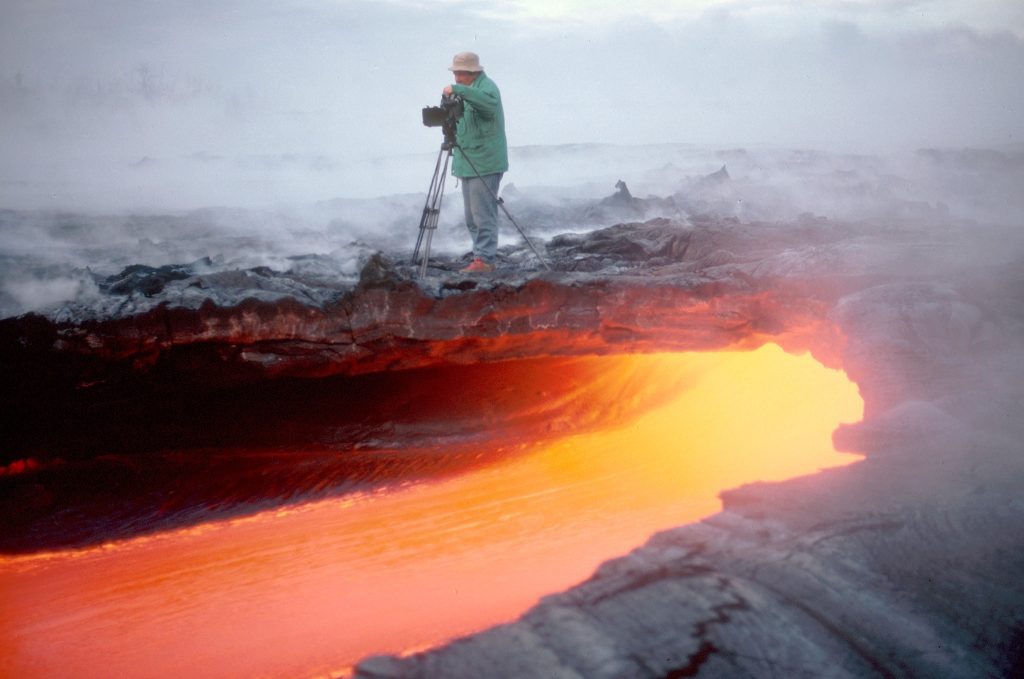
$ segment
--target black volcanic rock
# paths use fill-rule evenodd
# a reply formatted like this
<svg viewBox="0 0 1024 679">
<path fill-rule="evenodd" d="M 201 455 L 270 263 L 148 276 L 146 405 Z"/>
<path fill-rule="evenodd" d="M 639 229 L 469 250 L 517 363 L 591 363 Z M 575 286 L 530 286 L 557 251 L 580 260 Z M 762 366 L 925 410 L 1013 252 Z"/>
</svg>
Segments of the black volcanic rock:
<svg viewBox="0 0 1024 679">
<path fill-rule="evenodd" d="M 723 165 L 719 170 L 703 177 L 699 180 L 696 186 L 697 189 L 720 186 L 731 181 L 731 177 L 727 170 L 726 165 Z"/>
<path fill-rule="evenodd" d="M 395 289 L 403 280 L 393 263 L 377 252 L 370 257 L 362 268 L 356 290 L 363 291 L 374 289 Z"/>
<path fill-rule="evenodd" d="M 627 206 L 632 204 L 633 198 L 625 182 L 620 179 L 616 184 L 616 193 L 603 199 L 600 204 L 602 205 L 623 206 Z"/>
<path fill-rule="evenodd" d="M 193 273 L 190 267 L 184 266 L 176 266 L 152 267 L 141 265 L 132 265 L 124 269 L 118 274 L 108 277 L 104 282 L 101 288 L 111 294 L 120 295 L 127 295 L 133 292 L 139 292 L 147 297 L 151 297 L 161 292 L 169 281 L 182 280 L 190 277 Z"/>
</svg>

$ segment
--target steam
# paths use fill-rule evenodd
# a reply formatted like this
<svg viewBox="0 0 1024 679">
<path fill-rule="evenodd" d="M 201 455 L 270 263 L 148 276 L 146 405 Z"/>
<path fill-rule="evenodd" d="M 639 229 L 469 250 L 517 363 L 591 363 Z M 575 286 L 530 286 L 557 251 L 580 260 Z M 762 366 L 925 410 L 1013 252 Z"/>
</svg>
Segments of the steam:
<svg viewBox="0 0 1024 679">
<path fill-rule="evenodd" d="M 102 211 L 177 210 L 226 205 L 252 208 L 423 191 L 424 175 L 419 156 L 435 153 L 441 139 L 418 124 L 419 108 L 435 103 L 449 75 L 445 68 L 455 50 L 474 48 L 503 91 L 510 144 L 521 147 L 600 143 L 631 146 L 685 142 L 722 148 L 763 145 L 870 154 L 957 147 L 1006 149 L 1022 142 L 1024 26 L 1014 25 L 1012 3 L 945 3 L 946 24 L 934 25 L 897 3 L 823 3 L 812 13 L 796 12 L 781 2 L 760 13 L 746 3 L 711 3 L 681 12 L 637 7 L 620 15 L 589 11 L 587 22 L 574 22 L 556 7 L 538 15 L 524 3 L 513 13 L 500 3 L 297 3 L 284 13 L 279 3 L 230 1 L 176 12 L 149 0 L 47 4 L 10 0 L 0 7 L 0 127 L 5 134 L 0 164 L 0 207 Z M 513 167 L 509 182 L 538 183 L 520 167 Z M 582 183 L 566 169 L 558 184 Z"/>
<path fill-rule="evenodd" d="M 82 301 L 99 295 L 99 290 L 93 281 L 81 275 L 63 276 L 58 274 L 57 277 L 46 279 L 33 274 L 23 279 L 4 280 L 2 293 L 5 305 L 12 309 L 29 310 L 40 309 L 71 300 Z"/>
<path fill-rule="evenodd" d="M 685 145 L 614 146 L 606 145 L 512 148 L 510 162 L 534 183 L 504 182 L 502 191 L 507 209 L 530 236 L 542 239 L 566 232 L 583 232 L 615 223 L 669 217 L 684 223 L 705 214 L 748 221 L 791 221 L 812 218 L 922 224 L 931 229 L 962 220 L 1024 228 L 1024 151 L 958 150 L 931 149 L 889 156 L 841 154 L 789 149 L 726 149 Z M 0 314 L 6 316 L 44 309 L 64 302 L 94 299 L 103 280 L 132 265 L 160 266 L 191 264 L 212 272 L 258 268 L 353 281 L 368 253 L 380 250 L 400 259 L 412 254 L 425 198 L 425 186 L 418 192 L 357 199 L 343 198 L 259 209 L 228 207 L 162 212 L 107 213 L 0 210 Z M 449 178 L 433 252 L 457 256 L 469 250 L 469 240 L 462 223 L 462 201 L 456 180 Z M 423 154 L 389 160 L 417 170 L 421 184 L 429 181 L 437 155 Z M 609 201 L 621 179 L 635 198 L 629 205 Z M 516 230 L 502 217 L 502 245 L 519 243 Z"/>
<path fill-rule="evenodd" d="M 508 208 L 531 234 L 541 237 L 659 215 L 685 219 L 701 208 L 747 220 L 795 219 L 805 214 L 852 219 L 967 219 L 1016 225 L 1021 223 L 1024 42 L 1012 3 L 945 3 L 942 22 L 925 21 L 900 3 L 823 3 L 811 14 L 791 11 L 785 2 L 761 12 L 748 3 L 709 3 L 685 11 L 653 10 L 640 3 L 628 11 L 593 11 L 586 22 L 574 21 L 572 2 L 540 10 L 531 4 L 367 2 L 319 4 L 227 1 L 179 12 L 159 2 L 51 3 L 11 0 L 0 6 L 0 316 L 94 296 L 98 282 L 132 264 L 158 266 L 204 261 L 226 269 L 264 266 L 283 271 L 301 266 L 352 278 L 366 251 L 411 252 L 424 196 L 441 141 L 438 131 L 419 125 L 419 108 L 437 101 L 452 53 L 474 48 L 503 92 L 513 166 L 503 182 Z M 459 254 L 468 249 L 456 183 L 450 178 L 436 251 Z M 676 208 L 651 203 L 634 211 L 595 210 L 592 204 L 612 194 L 622 179 L 635 197 L 674 197 Z M 699 179 L 726 166 L 730 183 L 696 195 Z M 519 238 L 506 223 L 503 243 Z"/>
</svg>

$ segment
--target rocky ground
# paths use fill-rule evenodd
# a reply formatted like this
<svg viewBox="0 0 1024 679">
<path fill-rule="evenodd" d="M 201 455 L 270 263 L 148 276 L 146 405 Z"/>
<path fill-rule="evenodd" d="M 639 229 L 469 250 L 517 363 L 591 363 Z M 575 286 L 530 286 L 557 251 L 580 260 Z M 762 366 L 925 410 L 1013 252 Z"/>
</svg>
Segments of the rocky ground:
<svg viewBox="0 0 1024 679">
<path fill-rule="evenodd" d="M 865 420 L 835 433 L 838 445 L 866 455 L 862 463 L 783 483 L 751 485 L 724 493 L 724 511 L 708 520 L 655 535 L 642 549 L 606 563 L 586 583 L 546 598 L 519 620 L 424 653 L 367 659 L 356 669 L 359 677 L 1014 676 L 1024 673 L 1024 507 L 1019 491 L 1024 473 L 1024 236 L 1019 229 L 984 225 L 932 213 L 843 221 L 807 215 L 782 221 L 748 221 L 719 213 L 647 217 L 667 204 L 636 199 L 624 187 L 592 210 L 640 210 L 641 218 L 587 233 L 556 236 L 541 245 L 552 271 L 543 271 L 529 248 L 506 245 L 495 274 L 458 275 L 463 260 L 440 255 L 422 280 L 400 255 L 366 255 L 358 280 L 342 280 L 306 259 L 287 271 L 264 268 L 218 271 L 201 262 L 177 267 L 130 267 L 99 282 L 102 294 L 90 302 L 0 321 L 3 408 L 13 416 L 5 425 L 5 516 L 34 502 L 43 523 L 50 509 L 32 475 L 54 461 L 34 443 L 54 402 L 83 417 L 91 398 L 123 400 L 124 390 L 168 380 L 208 394 L 278 381 L 387 373 L 403 369 L 558 355 L 755 346 L 771 340 L 792 351 L 809 350 L 826 365 L 841 367 L 859 384 L 866 406 Z M 20 524 L 29 535 L 38 524 Z"/>
</svg>

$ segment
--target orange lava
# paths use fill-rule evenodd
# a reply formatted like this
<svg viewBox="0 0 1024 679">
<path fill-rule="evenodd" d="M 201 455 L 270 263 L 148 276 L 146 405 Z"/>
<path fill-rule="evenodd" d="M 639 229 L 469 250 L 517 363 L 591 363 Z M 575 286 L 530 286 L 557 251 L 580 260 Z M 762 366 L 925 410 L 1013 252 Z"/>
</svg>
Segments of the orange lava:
<svg viewBox="0 0 1024 679">
<path fill-rule="evenodd" d="M 615 377 L 642 374 L 679 384 L 656 407 L 623 425 L 562 438 L 505 461 L 446 480 L 320 502 L 94 548 L 0 559 L 0 675 L 15 677 L 304 677 L 337 675 L 367 654 L 401 652 L 428 646 L 517 617 L 545 594 L 562 590 L 590 575 L 598 564 L 642 544 L 653 532 L 703 518 L 719 510 L 718 492 L 749 482 L 787 479 L 859 459 L 833 450 L 830 433 L 841 423 L 860 420 L 864 406 L 855 387 L 841 371 L 826 369 L 808 356 L 792 356 L 770 344 L 756 351 L 595 357 L 607 378 L 595 407 L 607 411 L 636 397 L 636 381 Z"/>
</svg>

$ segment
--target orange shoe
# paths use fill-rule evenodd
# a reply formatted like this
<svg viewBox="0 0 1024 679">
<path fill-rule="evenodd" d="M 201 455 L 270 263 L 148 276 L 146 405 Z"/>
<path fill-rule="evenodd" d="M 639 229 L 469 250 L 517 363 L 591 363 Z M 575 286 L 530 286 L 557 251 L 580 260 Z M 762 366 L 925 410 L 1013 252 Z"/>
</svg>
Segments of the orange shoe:
<svg viewBox="0 0 1024 679">
<path fill-rule="evenodd" d="M 489 272 L 494 270 L 494 265 L 490 264 L 479 258 L 476 258 L 467 266 L 460 270 L 461 273 Z"/>
</svg>

